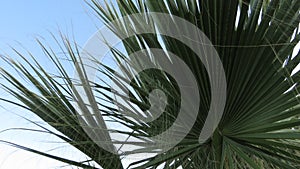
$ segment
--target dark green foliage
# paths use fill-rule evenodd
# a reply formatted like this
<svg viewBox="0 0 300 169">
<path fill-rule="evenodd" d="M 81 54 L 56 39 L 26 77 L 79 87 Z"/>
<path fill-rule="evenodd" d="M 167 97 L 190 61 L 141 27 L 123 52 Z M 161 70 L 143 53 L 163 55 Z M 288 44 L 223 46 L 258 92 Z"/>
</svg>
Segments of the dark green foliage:
<svg viewBox="0 0 300 169">
<path fill-rule="evenodd" d="M 123 54 L 112 48 L 113 55 L 119 60 L 123 60 L 130 54 L 146 48 L 164 48 L 180 57 L 189 67 L 197 79 L 201 101 L 197 120 L 187 137 L 175 147 L 165 153 L 133 163 L 132 166 L 139 168 L 154 168 L 162 163 L 167 168 L 176 168 L 181 166 L 185 169 L 192 168 L 224 168 L 228 169 L 239 168 L 277 168 L 284 169 L 299 168 L 300 160 L 300 135 L 298 127 L 300 123 L 299 86 L 300 72 L 290 75 L 299 62 L 300 56 L 299 52 L 292 58 L 293 49 L 300 40 L 299 26 L 300 16 L 300 0 L 251 0 L 247 1 L 229 0 L 164 0 L 118 0 L 118 6 L 109 5 L 102 7 L 98 1 L 92 0 L 90 5 L 106 24 L 122 16 L 146 11 L 167 13 L 181 17 L 194 24 L 205 33 L 212 43 L 220 56 L 226 74 L 227 84 L 227 102 L 222 120 L 214 134 L 205 144 L 199 145 L 198 140 L 199 134 L 204 124 L 211 102 L 211 96 L 209 78 L 203 64 L 187 46 L 169 37 L 161 36 L 161 42 L 157 35 L 144 34 L 122 40 L 127 53 Z M 29 72 L 24 66 L 12 61 L 8 61 L 37 88 L 38 92 L 34 93 L 24 86 L 8 72 L 1 69 L 2 76 L 18 90 L 6 88 L 9 92 L 23 103 L 25 108 L 31 111 L 62 133 L 61 138 L 84 153 L 104 168 L 121 168 L 121 158 L 101 148 L 86 135 L 79 123 L 69 99 L 72 95 L 72 88 L 74 84 L 54 54 L 40 43 L 46 53 L 56 65 L 65 84 L 60 84 L 37 63 L 27 63 L 33 69 Z M 147 94 L 157 87 L 169 90 L 168 101 L 174 104 L 165 110 L 165 115 L 145 127 L 141 126 L 142 122 L 135 122 L 117 112 L 116 108 L 101 103 L 101 99 L 95 97 L 103 116 L 109 116 L 114 121 L 127 126 L 136 132 L 127 134 L 138 138 L 154 135 L 161 130 L 160 125 L 166 125 L 161 128 L 167 128 L 176 119 L 176 109 L 180 100 L 178 89 L 173 80 L 162 72 L 150 71 L 140 75 L 138 82 L 118 82 L 128 84 L 133 87 L 140 98 L 132 95 L 130 101 L 136 104 L 143 110 L 148 108 Z M 68 40 L 64 41 L 68 54 L 78 71 L 84 71 L 78 64 L 79 50 L 70 44 Z M 101 95 L 102 99 L 111 103 L 113 98 L 104 92 L 115 93 L 107 87 L 97 83 L 94 87 L 86 87 Z M 99 71 L 111 78 L 120 79 L 109 66 L 99 63 Z M 124 25 L 115 25 L 112 29 L 122 32 L 133 23 L 123 23 Z M 78 166 L 83 164 L 51 157 Z M 152 18 L 155 24 L 164 23 L 158 18 Z M 83 81 L 86 76 L 82 75 Z"/>
</svg>

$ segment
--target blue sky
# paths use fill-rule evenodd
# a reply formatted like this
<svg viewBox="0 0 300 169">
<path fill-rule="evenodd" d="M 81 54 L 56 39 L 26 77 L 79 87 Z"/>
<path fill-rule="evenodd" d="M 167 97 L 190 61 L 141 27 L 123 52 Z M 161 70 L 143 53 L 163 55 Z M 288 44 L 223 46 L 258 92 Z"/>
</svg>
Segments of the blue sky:
<svg viewBox="0 0 300 169">
<path fill-rule="evenodd" d="M 10 44 L 17 40 L 18 41 L 30 48 L 35 46 L 33 40 L 36 36 L 41 35 L 45 36 L 48 30 L 54 32 L 60 29 L 66 32 L 71 33 L 73 32 L 76 36 L 76 40 L 80 43 L 84 43 L 89 36 L 96 30 L 95 24 L 97 19 L 93 15 L 93 13 L 83 0 L 46 0 L 40 1 L 36 0 L 16 1 L 10 1 L 6 0 L 1 2 L 0 11 L 1 28 L 0 29 L 1 49 L 3 44 L 8 43 Z"/>
<path fill-rule="evenodd" d="M 24 1 L 22 0 L 12 1 L 6 0 L 1 2 L 0 9 L 0 54 L 7 54 L 14 58 L 16 58 L 9 46 L 19 49 L 23 46 L 35 55 L 42 65 L 47 65 L 47 61 L 36 42 L 34 38 L 41 37 L 51 46 L 55 46 L 49 32 L 51 32 L 58 36 L 58 31 L 61 31 L 65 34 L 71 35 L 74 34 L 76 42 L 82 47 L 91 35 L 101 26 L 101 22 L 95 17 L 93 11 L 87 6 L 83 0 L 28 0 Z M 40 168 L 53 168 L 64 164 L 20 150 L 1 144 L 0 145 L 0 169 L 5 169 L 20 168 L 25 169 Z M 0 132 L 0 140 L 4 140 L 13 141 L 28 146 L 42 150 L 48 150 L 55 147 L 51 142 L 59 141 L 56 138 L 41 134 L 19 131 Z M 12 113 L 15 113 L 24 116 L 33 120 L 39 121 L 39 119 L 34 115 L 16 107 L 0 102 L 0 131 L 8 128 L 17 127 L 33 127 L 33 125 Z M 76 150 L 63 146 L 54 151 L 64 155 L 75 158 L 81 158 L 80 154 L 72 153 Z M 7 97 L 7 94 L 0 89 L 0 97 Z M 0 66 L 5 65 L 0 62 Z"/>
</svg>

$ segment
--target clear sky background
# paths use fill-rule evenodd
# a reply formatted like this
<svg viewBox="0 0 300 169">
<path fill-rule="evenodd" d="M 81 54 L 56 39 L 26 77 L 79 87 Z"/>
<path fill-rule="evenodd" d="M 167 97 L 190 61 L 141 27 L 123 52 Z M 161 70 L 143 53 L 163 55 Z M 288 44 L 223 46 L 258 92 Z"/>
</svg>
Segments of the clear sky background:
<svg viewBox="0 0 300 169">
<path fill-rule="evenodd" d="M 93 11 L 87 6 L 83 0 L 3 0 L 0 4 L 0 54 L 7 54 L 14 58 L 15 56 L 9 46 L 11 46 L 21 50 L 23 46 L 35 55 L 42 65 L 47 66 L 48 61 L 40 49 L 35 40 L 36 37 L 42 38 L 51 46 L 55 46 L 49 32 L 51 32 L 58 36 L 58 32 L 61 31 L 65 34 L 71 35 L 74 34 L 76 42 L 82 47 L 91 35 L 101 26 L 101 22 L 95 17 Z M 19 144 L 45 151 L 56 148 L 48 152 L 58 154 L 76 159 L 80 159 L 83 157 L 76 150 L 69 148 L 65 145 L 61 144 L 54 144 L 54 142 L 61 141 L 48 135 L 22 131 L 8 131 L 0 133 L 0 140 L 5 140 L 15 142 Z M 15 169 L 19 168 L 26 169 L 32 169 L 36 168 L 41 169 L 55 168 L 66 165 L 56 161 L 17 149 L 0 143 L 0 169 Z M 15 113 L 36 121 L 40 121 L 36 116 L 23 110 L 7 104 L 0 102 L 0 131 L 10 128 L 19 127 L 25 127 L 29 128 L 34 126 L 25 120 L 13 114 Z M 0 97 L 7 97 L 4 91 L 0 89 Z M 0 61 L 0 66 L 6 65 Z M 65 167 L 70 169 L 70 166 Z"/>
</svg>

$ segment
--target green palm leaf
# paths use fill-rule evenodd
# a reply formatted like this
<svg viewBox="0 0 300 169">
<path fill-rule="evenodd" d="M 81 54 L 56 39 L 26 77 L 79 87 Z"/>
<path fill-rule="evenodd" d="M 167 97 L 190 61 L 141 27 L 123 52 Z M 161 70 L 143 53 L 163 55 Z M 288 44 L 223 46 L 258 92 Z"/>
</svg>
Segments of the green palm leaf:
<svg viewBox="0 0 300 169">
<path fill-rule="evenodd" d="M 178 144 L 167 152 L 133 162 L 129 167 L 140 168 L 155 168 L 159 165 L 163 168 L 285 168 L 299 168 L 300 156 L 299 140 L 300 136 L 298 127 L 300 123 L 299 88 L 300 72 L 292 73 L 299 62 L 299 52 L 293 57 L 293 50 L 300 40 L 299 26 L 300 16 L 300 4 L 298 0 L 273 1 L 263 0 L 230 0 L 226 1 L 216 0 L 207 1 L 203 0 L 167 0 L 163 1 L 145 0 L 131 0 L 117 1 L 117 7 L 107 3 L 103 6 L 97 0 L 92 0 L 90 5 L 104 22 L 108 24 L 118 18 L 132 14 L 146 12 L 159 12 L 177 16 L 187 20 L 198 27 L 211 41 L 219 55 L 225 71 L 227 84 L 227 100 L 223 116 L 221 121 L 211 138 L 203 144 L 198 143 L 198 138 L 207 116 L 211 104 L 211 88 L 207 71 L 199 58 L 184 44 L 170 37 L 147 34 L 143 34 L 128 38 L 121 41 L 127 52 L 120 51 L 112 47 L 111 51 L 118 64 L 124 69 L 127 75 L 131 75 L 133 59 L 128 56 L 138 51 L 149 48 L 164 48 L 181 58 L 189 67 L 196 78 L 199 87 L 200 103 L 198 116 L 194 125 L 187 136 Z M 89 83 L 83 67 L 77 45 L 72 46 L 68 40 L 64 40 L 64 46 L 61 50 L 67 49 L 67 56 L 75 66 L 91 105 L 85 105 L 74 88 L 75 82 L 66 72 L 60 62 L 52 51 L 39 42 L 45 52 L 55 64 L 64 83 L 60 83 L 36 62 L 32 63 L 21 54 L 16 51 L 28 64 L 31 70 L 16 62 L 7 60 L 12 66 L 36 87 L 37 91 L 33 91 L 25 86 L 9 72 L 1 68 L 1 75 L 18 90 L 14 90 L 4 85 L 5 89 L 23 103 L 24 107 L 28 109 L 62 133 L 66 141 L 84 153 L 104 168 L 122 168 L 121 157 L 128 154 L 116 155 L 102 148 L 85 132 L 84 128 L 91 124 L 91 132 L 96 135 L 100 133 L 100 139 L 104 142 L 111 139 L 106 125 L 100 126 L 97 130 L 97 124 L 117 123 L 129 128 L 125 130 L 120 128 L 113 131 L 144 141 L 169 127 L 176 120 L 180 92 L 176 84 L 169 75 L 159 71 L 146 71 L 131 81 L 126 81 L 122 75 L 117 74 L 113 68 L 98 61 L 94 61 L 99 67 L 95 68 L 123 90 L 127 90 L 129 85 L 133 90 L 126 102 L 133 104 L 143 110 L 147 110 L 150 106 L 148 100 L 150 91 L 156 88 L 166 91 L 169 105 L 165 110 L 163 115 L 151 123 L 133 120 L 118 111 L 116 105 L 129 112 L 133 110 L 124 105 L 114 102 L 112 95 L 121 95 L 110 88 L 109 84 L 97 83 Z M 110 27 L 117 34 L 124 33 L 128 29 L 138 26 L 160 25 L 165 23 L 159 18 L 151 18 L 150 22 L 142 19 L 137 22 L 123 23 L 118 22 Z M 79 101 L 81 110 L 92 117 L 88 121 L 86 126 L 82 126 L 70 99 L 75 98 Z M 47 155 L 30 149 L 28 150 L 75 165 L 80 166 L 82 164 Z M 145 147 L 129 153 L 145 152 L 154 153 L 153 149 Z M 105 119 L 101 119 L 95 114 L 100 112 Z"/>
</svg>

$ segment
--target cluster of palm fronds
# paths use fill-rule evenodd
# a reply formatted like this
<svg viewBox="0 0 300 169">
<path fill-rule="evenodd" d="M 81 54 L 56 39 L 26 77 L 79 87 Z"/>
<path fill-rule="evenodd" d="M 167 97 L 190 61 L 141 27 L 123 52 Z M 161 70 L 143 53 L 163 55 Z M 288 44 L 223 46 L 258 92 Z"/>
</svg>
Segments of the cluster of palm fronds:
<svg viewBox="0 0 300 169">
<path fill-rule="evenodd" d="M 159 12 L 177 16 L 185 19 L 198 27 L 211 41 L 219 55 L 226 73 L 227 89 L 227 101 L 222 119 L 212 137 L 203 144 L 199 144 L 198 139 L 208 113 L 211 103 L 211 88 L 207 71 L 199 59 L 188 47 L 177 40 L 166 36 L 160 36 L 156 34 L 141 34 L 122 40 L 127 52 L 122 52 L 116 49 L 111 49 L 113 55 L 120 64 L 129 63 L 129 55 L 138 51 L 149 48 L 157 48 L 169 51 L 180 57 L 189 67 L 196 78 L 199 87 L 200 103 L 198 116 L 194 125 L 187 136 L 178 144 L 167 152 L 132 163 L 131 167 L 144 168 L 155 168 L 159 165 L 163 168 L 225 168 L 229 169 L 238 168 L 299 168 L 300 161 L 299 130 L 300 121 L 298 117 L 300 113 L 299 88 L 300 72 L 291 73 L 299 63 L 300 55 L 299 50 L 292 56 L 295 47 L 300 40 L 299 26 L 300 16 L 300 0 L 230 0 L 226 1 L 218 0 L 118 0 L 117 7 L 105 1 L 104 5 L 95 0 L 91 0 L 90 5 L 105 23 L 109 23 L 117 18 L 137 13 L 152 12 Z M 74 87 L 78 82 L 74 81 L 67 72 L 54 52 L 39 42 L 47 56 L 52 59 L 60 75 L 53 77 L 37 62 L 29 62 L 24 55 L 17 52 L 29 65 L 24 66 L 16 61 L 6 59 L 20 74 L 32 83 L 37 90 L 32 90 L 20 82 L 11 72 L 1 69 L 1 74 L 14 88 L 3 86 L 9 93 L 22 102 L 22 107 L 36 114 L 43 120 L 58 130 L 61 134 L 54 133 L 41 126 L 44 130 L 57 136 L 84 153 L 103 168 L 122 168 L 122 157 L 128 154 L 117 155 L 100 146 L 84 129 L 88 126 L 83 126 L 73 104 L 74 98 L 80 103 L 81 97 Z M 176 117 L 180 100 L 178 87 L 171 77 L 158 70 L 145 71 L 134 80 L 129 82 L 118 76 L 110 66 L 96 61 L 98 71 L 121 86 L 130 86 L 134 91 L 127 101 L 145 111 L 149 108 L 148 93 L 157 88 L 168 91 L 167 97 L 169 103 L 162 116 L 150 123 L 135 120 L 119 112 L 114 103 L 114 97 L 115 91 L 110 88 L 109 84 L 100 83 L 89 83 L 82 64 L 78 47 L 70 43 L 67 39 L 63 39 L 61 50 L 73 63 L 88 95 L 91 105 L 79 104 L 80 109 L 93 116 L 87 123 L 95 128 L 90 132 L 100 133 L 104 141 L 110 138 L 109 132 L 115 132 L 142 139 L 156 135 L 165 130 L 173 123 Z M 18 147 L 83 168 L 96 168 L 85 162 L 78 162 L 19 146 L 15 144 L 10 144 Z M 134 22 L 110 25 L 113 31 L 126 33 L 126 29 L 134 28 Z M 127 126 L 127 130 L 117 129 L 111 131 L 104 125 L 112 122 Z M 151 23 L 158 24 L 165 22 L 157 18 L 153 18 Z M 153 153 L 153 149 L 141 149 L 145 153 Z M 96 113 L 101 113 L 104 118 L 97 118 Z M 97 131 L 97 124 L 103 124 Z M 140 25 L 147 26 L 146 22 Z"/>
</svg>

